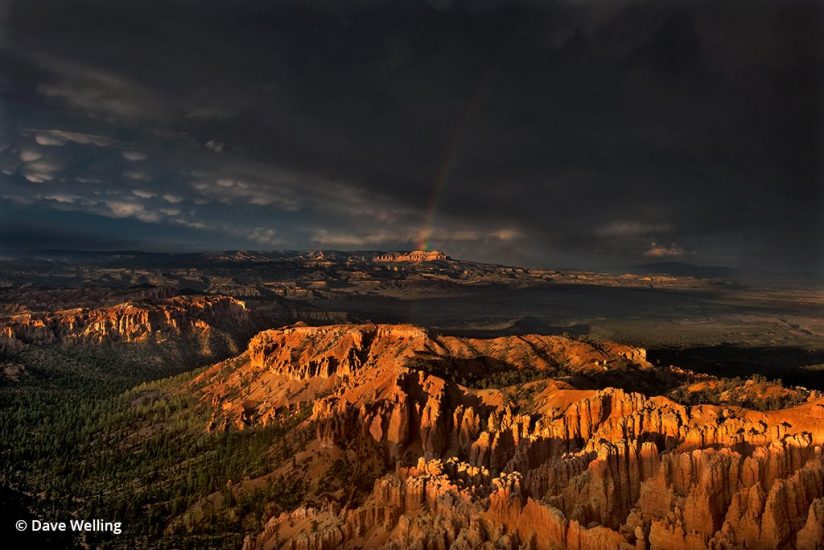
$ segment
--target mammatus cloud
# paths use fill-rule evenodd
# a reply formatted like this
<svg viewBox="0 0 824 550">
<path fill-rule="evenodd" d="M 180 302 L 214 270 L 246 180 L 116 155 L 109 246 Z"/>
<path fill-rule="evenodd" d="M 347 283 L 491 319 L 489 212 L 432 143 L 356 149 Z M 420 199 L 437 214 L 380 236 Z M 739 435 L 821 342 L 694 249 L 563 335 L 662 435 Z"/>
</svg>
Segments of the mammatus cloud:
<svg viewBox="0 0 824 550">
<path fill-rule="evenodd" d="M 651 258 L 679 258 L 693 253 L 691 251 L 687 251 L 682 247 L 672 242 L 669 246 L 660 245 L 655 242 L 651 242 L 648 249 L 644 252 L 644 256 Z"/>
<path fill-rule="evenodd" d="M 250 181 L 234 178 L 220 177 L 213 180 L 193 182 L 191 185 L 202 198 L 225 204 L 235 204 L 240 203 L 258 206 L 275 206 L 287 210 L 296 210 L 299 204 L 296 197 L 291 196 L 290 192 L 276 189 L 259 182 Z"/>
<path fill-rule="evenodd" d="M 141 221 L 149 223 L 154 223 L 160 221 L 161 217 L 158 212 L 153 212 L 146 209 L 145 205 L 141 203 L 112 200 L 106 200 L 99 203 L 98 204 L 107 210 L 109 216 L 117 218 L 133 217 Z"/>
<path fill-rule="evenodd" d="M 20 153 L 20 159 L 23 163 L 27 163 L 35 161 L 40 159 L 43 155 L 41 152 L 29 149 L 23 149 Z"/>
<path fill-rule="evenodd" d="M 299 208 L 324 209 L 327 213 L 327 221 L 334 219 L 339 223 L 353 216 L 379 220 L 397 220 L 403 211 L 412 219 L 416 219 L 412 211 L 381 202 L 340 182 L 333 182 L 261 164 L 252 165 L 242 158 L 228 158 L 217 168 L 203 162 L 196 152 L 186 158 L 187 168 L 175 167 L 176 177 L 171 182 L 164 178 L 163 155 L 156 156 L 151 164 L 147 163 L 149 155 L 134 148 L 131 144 L 96 133 L 27 129 L 20 133 L 21 140 L 30 140 L 30 145 L 10 151 L 16 156 L 7 165 L 10 174 L 17 173 L 31 183 L 50 183 L 52 192 L 26 194 L 25 189 L 17 189 L 17 195 L 8 195 L 4 198 L 17 206 L 39 204 L 59 210 L 87 213 L 114 219 L 133 219 L 146 224 L 171 224 L 195 230 L 221 233 L 248 246 L 277 247 L 288 243 L 271 222 L 259 225 L 272 212 L 295 213 Z M 338 247 L 395 245 L 400 240 L 395 233 L 384 231 L 356 234 L 344 231 L 313 228 L 309 226 L 303 231 L 314 232 L 314 237 L 307 237 L 306 245 Z M 178 207 L 188 201 L 198 207 L 217 204 L 251 208 L 255 211 L 249 220 L 227 222 L 225 210 L 204 212 L 198 209 Z M 62 163 L 59 158 L 71 159 L 92 154 L 99 156 L 98 150 L 106 154 L 106 162 L 96 167 L 96 175 L 80 174 L 72 162 Z M 141 187 L 122 189 L 114 183 L 127 181 L 139 182 Z M 185 147 L 190 141 L 183 136 L 174 136 L 168 139 L 181 141 Z M 216 142 L 207 147 L 214 152 L 224 147 Z M 168 158 L 169 165 L 180 164 L 180 159 Z M 472 235 L 455 234 L 451 238 L 472 238 Z M 70 145 L 74 148 L 71 155 L 62 150 Z M 414 227 L 407 225 L 406 235 L 414 233 Z"/>
<path fill-rule="evenodd" d="M 134 162 L 145 161 L 148 157 L 146 154 L 136 151 L 128 150 L 122 152 L 122 156 L 127 160 Z"/>
<path fill-rule="evenodd" d="M 503 241 L 511 241 L 518 238 L 522 236 L 522 233 L 516 229 L 507 228 L 497 230 L 490 233 L 490 237 Z"/>
<path fill-rule="evenodd" d="M 136 181 L 147 181 L 152 180 L 150 176 L 147 172 L 138 170 L 128 170 L 123 172 L 123 177 Z"/>
<path fill-rule="evenodd" d="M 205 147 L 217 153 L 222 153 L 225 148 L 225 144 L 212 139 L 206 142 Z"/>
<path fill-rule="evenodd" d="M 28 129 L 23 133 L 33 136 L 36 143 L 45 146 L 63 146 L 68 143 L 74 143 L 84 145 L 93 145 L 99 147 L 111 147 L 123 144 L 116 140 L 101 136 L 70 131 L 53 129 L 47 130 Z"/>
<path fill-rule="evenodd" d="M 248 233 L 248 238 L 254 242 L 261 245 L 274 247 L 284 244 L 277 236 L 277 231 L 273 228 L 256 227 L 252 231 Z"/>
<path fill-rule="evenodd" d="M 80 111 L 91 117 L 99 117 L 111 120 L 118 119 L 131 120 L 162 117 L 166 112 L 163 99 L 151 89 L 135 81 L 112 72 L 48 55 L 40 55 L 33 58 L 37 65 L 53 74 L 55 78 L 50 81 L 39 84 L 36 89 L 39 94 L 45 98 L 63 103 L 69 108 Z"/>
<path fill-rule="evenodd" d="M 35 195 L 30 199 L 24 197 L 20 198 L 8 197 L 17 202 L 25 203 L 31 200 L 43 202 L 52 202 L 55 209 L 71 211 L 87 212 L 106 217 L 119 219 L 126 218 L 133 218 L 145 223 L 159 223 L 166 217 L 160 210 L 156 210 L 142 201 L 127 197 L 107 198 L 92 198 L 60 192 Z"/>
<path fill-rule="evenodd" d="M 36 143 L 40 145 L 47 146 L 62 146 L 65 144 L 65 140 L 52 136 L 46 133 L 37 133 L 34 137 Z"/>
<path fill-rule="evenodd" d="M 517 1 L 416 3 L 402 6 L 402 18 L 369 1 L 330 9 L 310 2 L 238 3 L 203 0 L 194 19 L 189 1 L 165 0 L 162 19 L 143 1 L 37 0 L 0 12 L 1 75 L 0 117 L 0 213 L 49 223 L 42 212 L 69 211 L 103 233 L 121 226 L 124 240 L 139 242 L 144 234 L 185 232 L 197 246 L 388 248 L 427 245 L 472 258 L 535 265 L 626 266 L 644 258 L 688 257 L 694 262 L 805 268 L 821 258 L 821 191 L 818 168 L 820 5 L 811 0 L 708 3 L 704 2 L 525 2 Z"/>
<path fill-rule="evenodd" d="M 35 159 L 24 163 L 20 170 L 24 178 L 31 183 L 42 183 L 50 181 L 57 178 L 62 166 L 59 162 L 52 160 L 42 158 L 38 155 Z"/>
</svg>

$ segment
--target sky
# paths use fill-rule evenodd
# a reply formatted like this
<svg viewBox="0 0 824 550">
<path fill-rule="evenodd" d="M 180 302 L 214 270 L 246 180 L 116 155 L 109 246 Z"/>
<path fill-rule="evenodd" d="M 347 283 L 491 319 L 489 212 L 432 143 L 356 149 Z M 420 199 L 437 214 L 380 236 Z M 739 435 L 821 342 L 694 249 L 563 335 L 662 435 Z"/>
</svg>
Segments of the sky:
<svg viewBox="0 0 824 550">
<path fill-rule="evenodd" d="M 394 1 L 120 0 L 0 0 L 0 249 L 139 249 L 169 251 L 228 249 L 440 249 L 455 257 L 532 266 L 609 267 L 667 261 L 773 270 L 824 270 L 824 181 L 822 177 L 822 43 L 824 15 L 819 2 L 793 0 L 701 1 L 570 0 Z"/>
</svg>

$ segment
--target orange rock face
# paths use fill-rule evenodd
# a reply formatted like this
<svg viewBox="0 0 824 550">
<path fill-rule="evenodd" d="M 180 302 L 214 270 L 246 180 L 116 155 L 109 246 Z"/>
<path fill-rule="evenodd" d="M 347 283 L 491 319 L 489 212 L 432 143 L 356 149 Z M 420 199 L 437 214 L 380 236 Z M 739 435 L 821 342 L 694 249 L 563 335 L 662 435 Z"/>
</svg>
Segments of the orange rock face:
<svg viewBox="0 0 824 550">
<path fill-rule="evenodd" d="M 101 344 L 115 342 L 132 342 L 161 341 L 166 338 L 180 336 L 204 335 L 216 328 L 230 332 L 254 330 L 250 313 L 243 302 L 234 298 L 222 296 L 179 296 L 153 302 L 126 302 L 115 306 L 96 309 L 80 309 L 64 310 L 42 315 L 23 314 L 8 318 L 0 330 L 0 348 L 18 349 L 28 344 Z"/>
<path fill-rule="evenodd" d="M 444 261 L 450 258 L 440 251 L 434 251 L 417 250 L 408 252 L 395 252 L 374 256 L 373 261 L 378 262 L 407 262 L 414 263 L 421 262 Z"/>
<path fill-rule="evenodd" d="M 685 406 L 645 390 L 656 381 L 665 387 L 676 374 L 659 371 L 647 363 L 643 350 L 607 343 L 592 344 L 558 337 L 532 336 L 478 340 L 436 336 L 414 326 L 346 325 L 318 328 L 296 327 L 262 333 L 253 338 L 245 355 L 204 372 L 194 383 L 214 399 L 218 427 L 268 421 L 273 410 L 299 406 L 313 406 L 305 426 L 314 428 L 314 446 L 345 449 L 367 444 L 382 453 L 387 469 L 361 501 L 320 500 L 270 518 L 263 532 L 246 540 L 245 548 L 440 548 L 631 549 L 822 548 L 824 544 L 824 399 L 815 398 L 790 409 L 762 412 L 724 406 Z M 496 388 L 480 388 L 482 377 L 510 371 L 531 373 L 527 380 Z"/>
</svg>

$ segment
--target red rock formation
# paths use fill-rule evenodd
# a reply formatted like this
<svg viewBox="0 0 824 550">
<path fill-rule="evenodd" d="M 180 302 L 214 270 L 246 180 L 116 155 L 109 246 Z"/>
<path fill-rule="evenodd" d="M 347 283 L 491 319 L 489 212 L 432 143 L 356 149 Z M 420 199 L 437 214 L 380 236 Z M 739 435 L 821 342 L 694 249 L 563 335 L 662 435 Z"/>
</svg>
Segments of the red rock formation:
<svg viewBox="0 0 824 550">
<path fill-rule="evenodd" d="M 254 330 L 250 313 L 243 302 L 230 297 L 220 296 L 179 296 L 154 302 L 127 302 L 106 308 L 63 310 L 41 315 L 24 314 L 10 317 L 0 329 L 0 348 L 19 349 L 28 344 L 100 344 L 116 342 L 158 342 L 170 337 L 200 335 L 216 328 L 232 333 Z"/>
<path fill-rule="evenodd" d="M 811 504 L 807 516 L 807 520 L 802 529 L 797 533 L 796 546 L 798 550 L 819 550 L 824 547 L 824 498 L 816 498 Z"/>
<path fill-rule="evenodd" d="M 241 395 L 245 413 L 263 419 L 267 408 L 288 406 L 289 398 L 255 384 L 268 374 L 291 384 L 289 392 L 313 403 L 311 420 L 319 446 L 346 448 L 363 441 L 380 446 L 390 467 L 365 500 L 344 507 L 333 500 L 322 506 L 306 506 L 270 519 L 262 533 L 245 541 L 246 548 L 533 548 L 616 549 L 821 548 L 824 512 L 824 399 L 817 398 L 791 409 L 763 412 L 723 406 L 683 406 L 668 399 L 614 388 L 588 389 L 601 372 L 654 372 L 641 351 L 614 344 L 593 345 L 556 337 L 531 336 L 479 340 L 439 337 L 410 326 L 361 325 L 316 328 L 302 327 L 263 332 L 251 341 L 248 353 L 229 366 L 217 366 L 194 382 L 209 396 L 226 396 L 226 388 L 254 387 L 256 392 Z M 473 389 L 445 376 L 446 371 L 461 377 L 461 368 L 475 371 L 530 368 L 547 378 L 511 389 Z M 551 380 L 561 375 L 579 386 Z M 225 405 L 223 415 L 239 414 Z"/>
<path fill-rule="evenodd" d="M 407 252 L 392 252 L 375 256 L 372 261 L 379 262 L 400 262 L 415 263 L 422 262 L 445 261 L 450 258 L 440 251 L 434 251 L 416 250 Z"/>
</svg>

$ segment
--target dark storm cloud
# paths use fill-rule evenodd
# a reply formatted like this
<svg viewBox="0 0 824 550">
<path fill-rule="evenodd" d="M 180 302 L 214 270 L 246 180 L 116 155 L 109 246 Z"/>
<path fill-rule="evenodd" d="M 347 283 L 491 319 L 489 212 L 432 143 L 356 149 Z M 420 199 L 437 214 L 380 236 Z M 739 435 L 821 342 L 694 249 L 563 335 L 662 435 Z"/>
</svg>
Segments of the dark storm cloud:
<svg viewBox="0 0 824 550">
<path fill-rule="evenodd" d="M 372 2 L 344 3 L 211 1 L 118 2 L 29 0 L 0 3 L 0 65 L 3 118 L 0 152 L 2 209 L 8 213 L 61 212 L 99 229 L 118 227 L 124 240 L 139 241 L 184 246 L 372 248 L 408 247 L 423 239 L 456 255 L 531 264 L 622 265 L 658 258 L 776 268 L 820 268 L 824 212 L 821 178 L 821 14 L 814 2 Z"/>
</svg>

